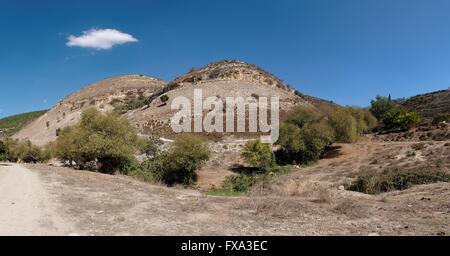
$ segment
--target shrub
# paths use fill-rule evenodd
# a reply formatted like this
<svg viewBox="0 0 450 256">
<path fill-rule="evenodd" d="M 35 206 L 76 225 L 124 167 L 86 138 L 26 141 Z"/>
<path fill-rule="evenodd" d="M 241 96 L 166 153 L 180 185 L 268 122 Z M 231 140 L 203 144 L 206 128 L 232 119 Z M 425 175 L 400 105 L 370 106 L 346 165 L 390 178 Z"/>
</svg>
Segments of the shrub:
<svg viewBox="0 0 450 256">
<path fill-rule="evenodd" d="M 254 175 L 242 174 L 236 175 L 228 176 L 220 188 L 212 188 L 208 193 L 209 195 L 226 196 L 239 196 L 244 194 L 248 192 L 252 186 L 253 186 L 261 179 L 260 176 Z"/>
<path fill-rule="evenodd" d="M 335 139 L 335 133 L 332 128 L 328 123 L 324 122 L 316 123 L 307 125 L 302 131 L 302 136 L 305 144 L 305 148 L 302 154 L 306 156 L 306 158 L 304 162 L 315 161 L 319 160 L 320 157 L 327 147 L 331 145 Z"/>
<path fill-rule="evenodd" d="M 27 141 L 27 142 L 20 144 L 19 155 L 19 159 L 26 163 L 34 163 L 43 162 L 50 159 L 44 159 L 45 157 L 42 152 L 40 148 L 31 144 L 31 142 Z"/>
<path fill-rule="evenodd" d="M 338 142 L 351 143 L 355 142 L 359 139 L 359 135 L 357 127 L 357 123 L 355 119 L 347 109 L 341 107 L 335 106 L 323 106 L 321 109 L 327 114 L 329 125 L 333 128 L 335 135 L 335 140 Z"/>
<path fill-rule="evenodd" d="M 371 131 L 375 129 L 378 124 L 377 120 L 372 114 L 369 110 L 353 107 L 347 107 L 346 110 L 352 115 L 356 122 L 357 133 L 359 134 L 363 134 Z"/>
<path fill-rule="evenodd" d="M 123 114 L 129 111 L 130 110 L 138 109 L 150 104 L 153 98 L 154 97 L 146 97 L 142 95 L 137 96 L 136 98 L 130 91 L 130 94 L 123 100 L 118 99 L 114 99 L 109 103 L 114 106 L 114 112 L 118 114 Z"/>
<path fill-rule="evenodd" d="M 415 169 L 403 170 L 395 169 L 386 171 L 383 173 L 375 175 L 360 176 L 350 185 L 349 190 L 370 194 L 378 194 L 395 190 L 402 190 L 410 188 L 414 185 L 419 185 L 440 182 L 450 182 L 450 174 L 443 171 L 425 168 L 417 168 Z"/>
<path fill-rule="evenodd" d="M 392 112 L 398 108 L 397 104 L 388 98 L 380 96 L 377 96 L 376 99 L 371 101 L 371 106 L 370 110 L 373 115 L 379 120 L 383 120 L 386 113 Z"/>
<path fill-rule="evenodd" d="M 46 162 L 51 159 L 51 155 L 47 148 L 41 148 L 32 144 L 30 141 L 24 141 L 20 142 L 13 140 L 9 140 L 3 143 L 5 151 L 0 155 L 0 160 L 7 161 L 16 162 L 20 160 L 26 163 L 31 163 Z"/>
<path fill-rule="evenodd" d="M 367 132 L 370 132 L 374 130 L 378 125 L 378 121 L 376 117 L 368 110 L 364 110 L 364 120 L 367 126 Z"/>
<path fill-rule="evenodd" d="M 169 99 L 170 98 L 166 95 L 162 95 L 160 98 L 161 101 L 164 105 L 168 103 L 167 102 Z"/>
<path fill-rule="evenodd" d="M 17 148 L 18 142 L 17 140 L 13 140 L 8 138 L 4 139 L 6 140 L 0 141 L 0 151 L 0 161 L 16 162 L 19 160 L 16 153 L 14 153 L 18 151 L 13 151 L 13 149 Z"/>
<path fill-rule="evenodd" d="M 321 105 L 318 109 L 302 106 L 298 106 L 289 111 L 286 122 L 280 125 L 280 136 L 277 144 L 281 147 L 276 153 L 276 158 L 279 163 L 284 163 L 307 164 L 318 160 L 331 144 L 335 142 L 340 142 L 351 143 L 357 141 L 362 133 L 372 130 L 377 124 L 376 119 L 368 110 L 353 108 L 347 108 L 331 105 Z"/>
<path fill-rule="evenodd" d="M 138 140 L 139 149 L 141 153 L 145 154 L 148 159 L 152 159 L 156 157 L 157 157 L 160 152 L 160 147 L 163 143 L 159 138 L 152 136 L 151 135 L 148 139 L 144 140 Z"/>
<path fill-rule="evenodd" d="M 283 163 L 306 164 L 310 162 L 317 161 L 328 146 L 331 145 L 334 140 L 334 132 L 327 122 L 323 121 L 322 122 L 305 125 L 302 129 L 292 124 L 281 124 L 280 129 L 280 137 L 278 144 L 281 149 L 276 153 L 278 162 Z"/>
<path fill-rule="evenodd" d="M 81 122 L 75 126 L 63 129 L 55 144 L 56 156 L 63 162 L 71 164 L 75 162 L 79 167 L 84 168 L 94 161 L 102 173 L 111 173 L 125 168 L 133 159 L 137 141 L 137 134 L 134 128 L 125 120 L 120 118 L 113 114 L 103 115 L 97 110 L 92 108 L 84 111 L 82 114 Z"/>
<path fill-rule="evenodd" d="M 231 191 L 244 193 L 248 191 L 250 187 L 256 184 L 257 180 L 258 180 L 256 175 L 252 175 L 240 174 L 241 175 L 236 175 L 228 176 L 225 181 L 223 185 L 223 188 L 227 188 Z"/>
<path fill-rule="evenodd" d="M 258 140 L 253 141 L 248 141 L 244 146 L 242 151 L 241 156 L 250 166 L 257 168 L 262 171 L 265 171 L 275 165 L 275 158 L 270 144 L 265 144 Z"/>
<path fill-rule="evenodd" d="M 318 122 L 324 119 L 324 114 L 318 110 L 314 108 L 301 106 L 297 106 L 292 109 L 292 110 L 288 112 L 287 123 L 293 124 L 301 128 L 301 126 L 302 128 L 305 124 Z"/>
<path fill-rule="evenodd" d="M 418 113 L 409 111 L 388 99 L 383 97 L 377 96 L 376 100 L 372 101 L 371 111 L 377 118 L 381 124 L 378 128 L 383 131 L 396 131 L 394 130 L 406 131 L 414 127 L 418 123 L 420 122 L 420 116 Z"/>
<path fill-rule="evenodd" d="M 4 141 L 0 141 L 0 161 L 4 161 L 8 160 L 9 153 L 9 149 L 7 145 Z"/>
<path fill-rule="evenodd" d="M 160 153 L 156 158 L 146 162 L 144 168 L 146 171 L 151 172 L 154 177 L 168 185 L 181 184 L 188 186 L 195 182 L 197 177 L 196 172 L 201 166 L 205 162 L 210 158 L 211 153 L 208 145 L 204 142 L 202 138 L 198 136 L 189 134 L 179 134 L 174 143 L 167 152 Z"/>
<path fill-rule="evenodd" d="M 412 128 L 418 123 L 419 123 L 421 119 L 419 114 L 415 112 L 410 112 L 402 110 L 395 115 L 394 124 L 394 128 L 400 129 L 402 131 L 407 131 Z"/>
</svg>

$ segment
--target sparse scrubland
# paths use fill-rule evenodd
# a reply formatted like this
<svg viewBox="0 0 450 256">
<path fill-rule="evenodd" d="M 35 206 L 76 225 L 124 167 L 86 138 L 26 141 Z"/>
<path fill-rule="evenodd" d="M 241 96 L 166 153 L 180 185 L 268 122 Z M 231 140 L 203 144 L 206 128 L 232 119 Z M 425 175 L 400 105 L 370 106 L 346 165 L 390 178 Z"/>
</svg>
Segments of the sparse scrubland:
<svg viewBox="0 0 450 256">
<path fill-rule="evenodd" d="M 404 190 L 410 188 L 415 185 L 420 185 L 441 182 L 450 182 L 450 174 L 437 168 L 395 168 L 393 169 L 386 169 L 381 173 L 364 176 L 361 176 L 348 187 L 349 190 L 370 194 L 377 194 L 389 192 L 396 190 Z"/>
<path fill-rule="evenodd" d="M 4 161 L 15 162 L 21 161 L 27 163 L 44 163 L 50 160 L 52 156 L 52 151 L 51 147 L 39 147 L 34 145 L 29 141 L 19 141 L 11 139 L 7 139 L 0 142 L 0 161 Z"/>
<path fill-rule="evenodd" d="M 196 171 L 203 163 L 209 159 L 210 152 L 206 143 L 198 136 L 186 134 L 179 135 L 172 146 L 166 151 L 160 151 L 159 146 L 160 142 L 155 138 L 147 139 L 138 138 L 136 130 L 125 120 L 113 114 L 104 115 L 94 109 L 88 109 L 83 115 L 79 125 L 62 130 L 60 135 L 54 144 L 55 154 L 62 162 L 83 169 L 89 168 L 106 173 L 113 173 L 117 172 L 128 175 L 150 182 L 161 182 L 171 185 L 177 184 L 192 185 L 196 178 Z M 142 154 L 146 155 L 146 160 L 141 162 L 136 159 L 135 154 Z"/>
<path fill-rule="evenodd" d="M 142 234 L 167 234 L 172 231 L 178 234 L 408 234 L 446 234 L 450 227 L 449 211 L 450 185 L 450 136 L 449 115 L 446 111 L 435 113 L 429 109 L 440 109 L 441 104 L 430 104 L 430 95 L 404 101 L 377 96 L 369 108 L 345 107 L 304 95 L 295 91 L 271 74 L 242 62 L 224 61 L 194 70 L 170 83 L 167 88 L 162 81 L 134 76 L 111 79 L 94 86 L 92 90 L 83 90 L 61 103 L 43 120 L 28 128 L 28 134 L 38 126 L 46 140 L 34 137 L 34 141 L 47 142 L 56 135 L 55 140 L 44 146 L 34 145 L 31 141 L 6 138 L 0 140 L 0 161 L 33 163 L 27 167 L 39 170 L 58 200 L 69 205 L 63 211 L 70 216 L 82 215 L 77 224 L 86 227 L 88 233 L 103 234 L 108 231 Z M 167 124 L 169 100 L 191 91 L 194 86 L 203 85 L 209 94 L 224 94 L 233 88 L 258 98 L 254 91 L 282 94 L 285 108 L 281 110 L 280 138 L 275 145 L 265 144 L 251 136 L 243 137 L 238 134 L 212 141 L 208 135 L 182 134 L 171 137 L 159 134 L 159 128 Z M 212 146 L 225 138 L 240 146 L 223 153 Z M 205 172 L 214 177 L 213 181 L 200 182 Z M 414 109 L 422 100 L 432 107 Z M 131 91 L 124 85 L 129 81 L 137 81 Z M 103 96 L 113 86 L 117 87 L 112 95 Z M 150 89 L 143 86 L 144 82 L 154 85 Z M 35 164 L 50 162 L 52 166 Z M 230 147 L 224 142 L 220 147 Z"/>
</svg>

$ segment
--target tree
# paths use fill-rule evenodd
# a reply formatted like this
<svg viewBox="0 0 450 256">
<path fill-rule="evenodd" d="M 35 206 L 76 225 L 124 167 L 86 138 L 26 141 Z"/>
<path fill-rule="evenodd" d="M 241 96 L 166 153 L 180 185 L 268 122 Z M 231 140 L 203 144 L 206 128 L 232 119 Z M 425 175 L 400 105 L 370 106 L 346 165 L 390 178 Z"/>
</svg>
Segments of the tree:
<svg viewBox="0 0 450 256">
<path fill-rule="evenodd" d="M 154 136 L 150 136 L 148 139 L 139 141 L 139 145 L 141 153 L 145 154 L 148 159 L 151 159 L 157 157 L 160 153 L 160 147 L 163 143 L 159 138 Z"/>
<path fill-rule="evenodd" d="M 356 142 L 359 138 L 360 133 L 358 133 L 357 122 L 349 110 L 343 107 L 337 106 L 328 105 L 326 106 L 321 106 L 320 109 L 326 114 L 328 121 L 329 125 L 333 128 L 335 135 L 335 139 L 337 142 L 350 143 Z"/>
<path fill-rule="evenodd" d="M 104 115 L 94 108 L 89 108 L 82 113 L 81 122 L 77 125 L 63 129 L 55 144 L 56 154 L 61 161 L 70 163 L 74 162 L 83 169 L 89 162 L 95 162 L 100 171 L 106 173 L 111 173 L 122 170 L 128 163 L 134 159 L 134 155 L 137 143 L 137 133 L 128 121 L 119 117 L 114 114 L 108 114 Z"/>
<path fill-rule="evenodd" d="M 208 145 L 201 137 L 190 134 L 179 134 L 173 144 L 167 152 L 163 152 L 154 159 L 150 160 L 146 163 L 147 168 L 151 168 L 150 172 L 153 172 L 155 177 L 156 177 L 168 185 L 181 184 L 188 186 L 195 182 L 197 177 L 196 171 L 210 158 L 211 152 Z"/>
<path fill-rule="evenodd" d="M 371 106 L 370 110 L 375 117 L 379 120 L 383 120 L 386 114 L 396 110 L 398 107 L 395 102 L 392 101 L 385 97 L 379 96 L 377 96 L 376 99 L 371 101 Z"/>
<path fill-rule="evenodd" d="M 0 156 L 3 160 L 7 160 L 12 162 L 16 162 L 20 160 L 26 163 L 31 163 L 46 162 L 51 159 L 51 154 L 45 149 L 32 144 L 29 140 L 23 141 L 9 140 L 3 145 L 6 145 L 6 152 L 3 157 Z"/>
<path fill-rule="evenodd" d="M 166 95 L 162 95 L 160 98 L 161 102 L 165 105 L 166 105 L 168 100 L 169 100 L 169 97 L 165 94 Z"/>
<path fill-rule="evenodd" d="M 371 102 L 371 111 L 380 122 L 379 129 L 385 131 L 394 131 L 398 130 L 402 131 L 406 131 L 410 129 L 420 122 L 420 114 L 415 112 L 406 110 L 405 108 L 388 99 L 383 97 L 377 96 L 377 98 Z"/>
<path fill-rule="evenodd" d="M 319 160 L 321 156 L 328 146 L 329 147 L 335 140 L 335 132 L 329 124 L 325 122 L 316 123 L 308 124 L 301 132 L 305 146 L 304 150 L 301 152 L 303 156 L 303 161 L 306 162 L 315 161 Z"/>
<path fill-rule="evenodd" d="M 310 162 L 317 161 L 326 149 L 328 147 L 332 144 L 335 139 L 334 135 L 334 131 L 330 125 L 325 121 L 314 123 L 310 123 L 301 128 L 292 124 L 286 123 L 280 125 L 280 140 L 276 143 L 280 146 L 280 150 L 276 152 L 277 160 L 282 163 L 306 164 Z"/>
<path fill-rule="evenodd" d="M 418 123 L 419 123 L 421 119 L 419 114 L 415 112 L 401 111 L 400 111 L 396 114 L 394 122 L 394 126 L 402 131 L 407 131 L 412 128 Z"/>
<path fill-rule="evenodd" d="M 317 122 L 323 119 L 324 118 L 324 114 L 315 108 L 302 106 L 297 106 L 292 109 L 292 110 L 288 112 L 287 123 L 290 123 L 295 125 L 301 128 L 302 127 L 306 124 L 309 123 Z"/>
<path fill-rule="evenodd" d="M 262 171 L 266 171 L 267 170 L 275 165 L 275 158 L 270 144 L 265 144 L 258 140 L 248 141 L 244 146 L 241 155 L 246 162 L 253 167 L 257 168 Z"/>
<path fill-rule="evenodd" d="M 367 132 L 373 131 L 378 125 L 378 121 L 376 117 L 368 110 L 364 110 L 364 122 L 366 123 L 367 127 Z"/>
<path fill-rule="evenodd" d="M 8 159 L 9 154 L 9 150 L 7 145 L 4 141 L 0 141 L 0 161 L 4 161 Z"/>
</svg>

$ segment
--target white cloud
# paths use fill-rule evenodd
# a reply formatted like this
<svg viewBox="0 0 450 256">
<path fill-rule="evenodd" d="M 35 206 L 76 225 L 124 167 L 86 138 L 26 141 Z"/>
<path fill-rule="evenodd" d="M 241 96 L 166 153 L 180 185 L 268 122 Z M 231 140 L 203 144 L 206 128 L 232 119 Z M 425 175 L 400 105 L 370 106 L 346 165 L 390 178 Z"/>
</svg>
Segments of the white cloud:
<svg viewBox="0 0 450 256">
<path fill-rule="evenodd" d="M 68 41 L 66 45 L 70 47 L 74 47 L 93 48 L 97 50 L 106 50 L 110 49 L 114 46 L 123 44 L 131 42 L 137 42 L 138 40 L 131 35 L 114 29 L 93 29 L 83 32 L 82 36 L 78 36 L 71 35 L 68 37 Z"/>
</svg>

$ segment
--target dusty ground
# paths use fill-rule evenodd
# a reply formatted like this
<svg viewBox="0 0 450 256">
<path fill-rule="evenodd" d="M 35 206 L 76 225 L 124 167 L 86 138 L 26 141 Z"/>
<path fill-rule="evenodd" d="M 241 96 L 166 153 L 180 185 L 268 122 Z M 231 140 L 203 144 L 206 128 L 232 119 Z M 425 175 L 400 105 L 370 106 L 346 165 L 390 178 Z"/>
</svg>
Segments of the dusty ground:
<svg viewBox="0 0 450 256">
<path fill-rule="evenodd" d="M 111 235 L 364 235 L 374 234 L 385 235 L 450 235 L 450 184 L 442 183 L 419 186 L 403 191 L 393 192 L 375 196 L 339 190 L 339 186 L 354 179 L 357 175 L 391 166 L 402 166 L 423 164 L 435 164 L 447 169 L 449 165 L 450 146 L 445 142 L 425 142 L 424 146 L 413 142 L 386 143 L 380 142 L 366 142 L 352 145 L 339 145 L 335 155 L 312 167 L 295 169 L 292 173 L 271 179 L 264 186 L 255 187 L 248 197 L 232 198 L 206 196 L 199 191 L 164 187 L 139 182 L 126 177 L 106 175 L 43 165 L 27 165 L 23 168 L 18 166 L 20 178 L 10 177 L 12 169 L 0 165 L 0 187 L 2 196 L 0 200 L 2 208 L 0 215 L 0 234 L 50 234 Z M 8 202 L 13 200 L 12 195 L 21 195 L 17 202 L 42 202 L 29 207 L 39 210 L 28 210 L 33 213 L 18 219 L 15 213 Z M 31 195 L 22 194 L 31 181 Z M 17 184 L 8 188 L 4 185 L 12 179 Z M 9 213 L 2 211 L 6 205 Z"/>
<path fill-rule="evenodd" d="M 37 174 L 19 165 L 8 165 L 0 166 L 0 224 L 0 235 L 62 235 L 67 234 L 71 229 L 70 225 L 60 218 L 55 207 L 57 201 L 49 196 Z"/>
</svg>

